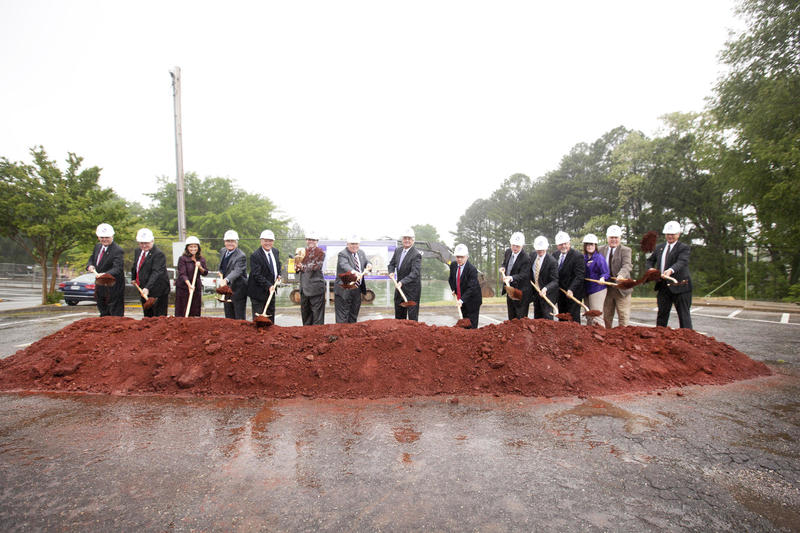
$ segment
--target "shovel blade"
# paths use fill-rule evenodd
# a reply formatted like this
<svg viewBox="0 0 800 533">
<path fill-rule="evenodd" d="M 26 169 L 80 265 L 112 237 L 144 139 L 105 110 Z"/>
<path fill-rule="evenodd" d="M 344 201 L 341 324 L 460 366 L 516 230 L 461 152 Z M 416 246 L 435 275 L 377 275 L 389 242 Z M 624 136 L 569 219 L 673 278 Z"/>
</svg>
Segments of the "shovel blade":
<svg viewBox="0 0 800 533">
<path fill-rule="evenodd" d="M 254 319 L 254 323 L 255 323 L 257 327 L 267 327 L 273 325 L 273 324 L 272 320 L 265 315 L 256 315 Z"/>
<path fill-rule="evenodd" d="M 595 317 L 602 316 L 602 311 L 598 310 L 590 310 L 585 312 L 583 316 L 590 317 Z"/>
<path fill-rule="evenodd" d="M 470 319 L 466 318 L 462 318 L 456 322 L 456 326 L 459 327 L 467 329 L 471 329 L 472 325 Z"/>
<path fill-rule="evenodd" d="M 402 307 L 406 308 L 413 307 L 417 306 L 417 302 L 411 301 L 406 301 L 399 304 Z"/>
</svg>

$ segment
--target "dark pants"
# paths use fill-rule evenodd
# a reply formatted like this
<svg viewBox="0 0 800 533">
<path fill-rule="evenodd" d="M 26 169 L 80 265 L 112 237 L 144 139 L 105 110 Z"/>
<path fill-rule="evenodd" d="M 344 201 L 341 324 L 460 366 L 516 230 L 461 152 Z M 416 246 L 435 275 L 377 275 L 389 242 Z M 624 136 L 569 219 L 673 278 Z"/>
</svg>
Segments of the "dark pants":
<svg viewBox="0 0 800 533">
<path fill-rule="evenodd" d="M 529 313 L 530 300 L 524 292 L 522 299 L 518 301 L 513 300 L 507 296 L 507 303 L 508 319 L 511 320 L 515 318 L 527 318 Z"/>
<path fill-rule="evenodd" d="M 164 295 L 157 298 L 155 304 L 148 309 L 143 309 L 143 315 L 146 317 L 151 317 L 166 316 L 168 307 L 169 299 L 169 293 Z M 144 304 L 147 300 L 140 298 L 141 303 Z"/>
<path fill-rule="evenodd" d="M 559 292 L 559 298 L 557 304 L 559 313 L 571 313 L 573 321 L 579 324 L 581 323 L 581 308 L 579 304 L 570 299 L 563 293 Z"/>
<path fill-rule="evenodd" d="M 463 317 L 469 319 L 471 323 L 471 329 L 477 329 L 478 327 L 479 315 L 479 311 L 480 307 L 475 309 L 471 309 L 465 310 L 462 306 L 462 313 Z"/>
<path fill-rule="evenodd" d="M 300 302 L 302 322 L 304 326 L 309 325 L 319 325 L 324 324 L 325 302 L 325 293 L 319 294 L 320 295 L 307 296 L 301 292 Z"/>
<path fill-rule="evenodd" d="M 95 295 L 97 307 L 99 312 L 99 316 L 124 316 L 124 291 L 112 291 L 109 287 L 97 286 L 95 290 Z"/>
<path fill-rule="evenodd" d="M 532 294 L 532 304 L 534 312 L 534 319 L 541 319 L 554 320 L 553 308 L 550 304 L 545 301 L 542 297 L 537 294 Z"/>
<path fill-rule="evenodd" d="M 668 288 L 664 287 L 658 290 L 657 295 L 658 312 L 657 313 L 657 326 L 667 327 L 670 313 L 673 304 L 677 312 L 679 321 L 679 327 L 682 328 L 692 329 L 692 323 L 690 311 L 692 296 L 692 292 L 686 292 L 675 294 L 671 292 Z"/>
<path fill-rule="evenodd" d="M 251 305 L 252 315 L 253 319 L 255 319 L 256 314 L 264 314 L 264 310 L 266 302 L 266 299 L 257 300 L 251 297 Z M 276 304 L 275 299 L 277 298 L 273 295 L 265 314 L 274 322 L 275 320 L 275 310 Z"/>
<path fill-rule="evenodd" d="M 182 317 L 186 316 L 186 309 L 189 297 L 189 291 L 187 287 L 183 289 L 176 289 L 175 312 L 175 317 Z M 188 317 L 189 316 L 197 317 L 201 315 L 202 299 L 202 286 L 198 284 L 197 290 L 194 293 L 190 304 Z"/>
<path fill-rule="evenodd" d="M 336 323 L 353 323 L 357 322 L 361 304 L 361 293 L 358 288 L 352 289 L 343 289 L 337 285 L 334 290 L 335 294 L 335 301 L 334 299 L 335 309 Z"/>
<path fill-rule="evenodd" d="M 418 321 L 419 309 L 419 301 L 420 295 L 415 291 L 410 291 L 404 290 L 404 293 L 409 301 L 417 302 L 417 306 L 407 307 L 402 307 L 401 305 L 404 301 L 397 290 L 395 292 L 394 300 L 395 318 L 398 319 L 406 319 L 414 321 Z"/>
<path fill-rule="evenodd" d="M 233 302 L 224 304 L 225 317 L 228 318 L 240 320 L 246 320 L 247 287 L 246 286 L 242 289 L 234 292 L 231 298 Z"/>
</svg>

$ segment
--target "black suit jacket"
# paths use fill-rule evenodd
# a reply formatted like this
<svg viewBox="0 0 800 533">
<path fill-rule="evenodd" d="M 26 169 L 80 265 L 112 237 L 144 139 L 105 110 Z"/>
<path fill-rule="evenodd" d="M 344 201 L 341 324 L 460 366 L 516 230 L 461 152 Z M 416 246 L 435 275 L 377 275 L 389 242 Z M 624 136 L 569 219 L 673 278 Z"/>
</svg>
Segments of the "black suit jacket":
<svg viewBox="0 0 800 533">
<path fill-rule="evenodd" d="M 691 279 L 689 270 L 690 246 L 680 241 L 676 241 L 666 259 L 666 265 L 664 270 L 672 268 L 673 272 L 671 276 L 679 282 L 685 280 L 687 284 L 676 285 L 666 280 L 660 280 L 655 285 L 655 291 L 667 286 L 672 293 L 677 294 L 692 291 Z M 661 269 L 661 261 L 664 250 L 667 243 L 663 242 L 658 244 L 653 252 L 646 261 L 647 267 Z"/>
<path fill-rule="evenodd" d="M 225 247 L 219 251 L 220 261 L 220 269 L 223 275 L 223 278 L 227 279 L 232 291 L 237 294 L 241 294 L 247 290 L 247 284 L 248 280 L 246 272 L 247 262 L 247 258 L 245 254 L 238 246 L 231 254 L 223 271 L 222 266 L 222 262 L 227 251 Z"/>
<path fill-rule="evenodd" d="M 115 277 L 116 282 L 113 286 L 109 288 L 112 294 L 120 293 L 124 292 L 125 283 L 124 268 L 124 250 L 113 241 L 111 242 L 98 265 L 97 259 L 103 244 L 97 243 L 92 254 L 87 263 L 86 267 L 94 266 L 97 273 L 107 273 Z"/>
<path fill-rule="evenodd" d="M 585 276 L 585 262 L 583 254 L 572 248 L 568 252 L 560 269 L 557 266 L 558 272 L 558 285 L 566 291 L 571 290 L 575 299 L 580 299 L 584 296 Z M 556 250 L 552 255 L 558 265 L 561 252 Z"/>
<path fill-rule="evenodd" d="M 555 302 L 554 298 L 557 298 L 559 293 L 559 273 L 557 267 L 557 260 L 545 252 L 539 274 L 539 289 L 547 288 L 546 295 L 548 299 Z M 534 254 L 531 258 L 530 279 L 534 280 L 534 275 L 533 271 L 538 254 Z"/>
<path fill-rule="evenodd" d="M 155 245 L 152 246 L 139 270 L 139 284 L 142 289 L 147 288 L 149 291 L 149 296 L 157 298 L 165 295 L 170 292 L 170 284 L 167 271 L 165 254 Z M 142 253 L 142 249 L 137 249 L 135 254 L 131 272 L 132 276 L 132 280 L 136 281 L 136 272 L 139 259 Z"/>
<path fill-rule="evenodd" d="M 468 260 L 463 267 L 460 281 L 462 306 L 462 313 L 466 315 L 478 310 L 482 303 L 482 297 L 477 269 Z M 456 292 L 456 282 L 458 265 L 455 261 L 450 264 L 450 270 L 449 283 L 452 291 Z"/>
<path fill-rule="evenodd" d="M 274 283 L 274 279 L 281 274 L 281 264 L 279 258 L 279 251 L 274 247 L 271 249 L 275 263 L 276 271 L 273 270 L 268 263 L 264 249 L 260 247 L 250 256 L 250 274 L 248 278 L 248 296 L 260 301 L 265 301 L 268 297 L 268 290 Z"/>
<path fill-rule="evenodd" d="M 422 255 L 413 245 L 406 254 L 406 256 L 397 272 L 397 277 L 396 281 L 402 282 L 402 289 L 407 298 L 414 300 L 415 298 L 411 298 L 410 294 L 415 295 L 417 301 L 421 290 L 421 267 Z M 402 254 L 403 249 L 402 246 L 395 249 L 393 256 L 388 265 L 389 274 L 394 272 Z"/>
<path fill-rule="evenodd" d="M 523 291 L 523 295 L 528 298 L 533 289 L 530 283 L 532 274 L 531 265 L 531 257 L 522 249 L 518 255 L 516 260 L 513 265 L 511 271 L 508 270 L 508 264 L 512 255 L 512 249 L 506 249 L 502 266 L 505 270 L 507 275 L 512 276 L 511 286 Z M 502 294 L 506 293 L 505 283 L 502 290 Z"/>
</svg>

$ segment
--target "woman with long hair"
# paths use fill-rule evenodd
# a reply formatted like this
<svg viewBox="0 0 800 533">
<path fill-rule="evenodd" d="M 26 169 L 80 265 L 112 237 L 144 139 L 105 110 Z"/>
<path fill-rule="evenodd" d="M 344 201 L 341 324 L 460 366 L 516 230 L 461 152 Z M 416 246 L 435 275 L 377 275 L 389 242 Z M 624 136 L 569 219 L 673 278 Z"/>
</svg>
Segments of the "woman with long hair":
<svg viewBox="0 0 800 533">
<path fill-rule="evenodd" d="M 597 246 L 598 240 L 596 236 L 590 233 L 583 238 L 583 248 L 585 264 L 585 277 L 591 279 L 603 281 L 607 281 L 610 276 L 608 264 L 603 255 L 597 252 Z M 606 294 L 606 289 L 605 285 L 590 281 L 585 281 L 584 304 L 591 310 L 596 310 L 602 313 Z M 586 316 L 587 325 L 599 325 L 605 327 L 604 321 L 602 315 L 596 317 Z"/>
<path fill-rule="evenodd" d="M 203 290 L 201 276 L 209 274 L 206 265 L 206 260 L 201 254 L 199 239 L 194 236 L 189 236 L 186 241 L 185 250 L 178 260 L 178 279 L 176 284 L 175 317 L 186 317 L 186 309 L 189 304 L 189 316 L 201 316 Z M 193 293 L 191 302 L 188 301 L 193 279 L 195 280 L 195 289 Z M 195 269 L 199 269 L 196 276 Z"/>
</svg>

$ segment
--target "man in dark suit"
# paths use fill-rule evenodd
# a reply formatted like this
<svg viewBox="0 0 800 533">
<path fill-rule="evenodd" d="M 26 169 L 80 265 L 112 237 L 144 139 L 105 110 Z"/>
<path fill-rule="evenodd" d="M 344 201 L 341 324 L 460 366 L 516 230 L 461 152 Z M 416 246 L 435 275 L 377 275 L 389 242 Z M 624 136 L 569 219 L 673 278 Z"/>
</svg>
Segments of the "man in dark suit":
<svg viewBox="0 0 800 533">
<path fill-rule="evenodd" d="M 566 294 L 559 291 L 557 304 L 559 313 L 571 313 L 574 322 L 581 323 L 581 308 L 579 304 L 567 296 L 567 294 L 579 300 L 583 299 L 585 279 L 585 261 L 582 253 L 571 249 L 570 238 L 567 233 L 560 231 L 555 235 L 555 242 L 559 250 L 553 254 L 558 264 L 558 279 L 559 287 L 568 293 Z"/>
<path fill-rule="evenodd" d="M 610 275 L 618 280 L 630 279 L 632 269 L 632 250 L 621 243 L 622 229 L 617 225 L 610 225 L 607 230 L 607 245 L 600 247 L 598 251 L 606 260 L 609 266 Z M 618 317 L 618 325 L 623 327 L 628 325 L 631 307 L 631 297 L 633 289 L 624 289 L 608 286 L 603 307 L 603 315 L 605 327 L 610 329 L 613 324 L 613 318 L 616 310 Z"/>
<path fill-rule="evenodd" d="M 663 231 L 666 241 L 657 245 L 655 249 L 646 261 L 647 268 L 658 268 L 662 273 L 662 279 L 655 284 L 658 305 L 657 326 L 667 327 L 670 311 L 673 305 L 677 311 L 680 328 L 692 329 L 692 324 L 690 311 L 692 299 L 692 286 L 689 268 L 690 246 L 678 240 L 682 229 L 678 221 L 670 221 L 665 224 Z M 663 277 L 673 277 L 678 283 L 674 284 Z"/>
<path fill-rule="evenodd" d="M 300 250 L 295 257 L 295 267 L 299 276 L 301 317 L 303 325 L 319 325 L 324 324 L 326 284 L 323 273 L 326 254 L 318 245 L 319 235 L 313 231 L 308 231 L 306 235 L 307 246 L 305 250 Z"/>
<path fill-rule="evenodd" d="M 531 299 L 532 287 L 530 283 L 531 275 L 531 259 L 523 248 L 525 242 L 524 235 L 520 232 L 514 232 L 510 239 L 510 248 L 506 249 L 502 265 L 503 279 L 504 285 L 501 293 L 506 294 L 506 281 L 513 287 L 522 290 L 522 298 L 518 301 L 512 300 L 507 294 L 507 301 L 508 319 L 521 318 L 527 318 Z"/>
<path fill-rule="evenodd" d="M 143 294 L 141 300 L 143 305 L 149 297 L 156 298 L 155 304 L 148 309 L 143 309 L 144 317 L 166 316 L 169 301 L 170 285 L 167 271 L 165 254 L 154 244 L 154 237 L 152 231 L 146 228 L 142 228 L 137 233 L 136 239 L 140 248 L 135 253 L 134 260 L 131 272 L 132 278 L 141 289 Z"/>
<path fill-rule="evenodd" d="M 468 250 L 465 244 L 458 244 L 454 251 L 456 262 L 450 264 L 449 284 L 457 299 L 458 304 L 461 308 L 463 317 L 470 320 L 472 329 L 476 329 L 478 325 L 480 307 L 482 303 L 482 296 L 477 269 L 468 260 Z"/>
<path fill-rule="evenodd" d="M 402 290 L 404 294 L 409 301 L 417 302 L 418 305 L 411 307 L 402 307 L 403 299 L 396 289 L 394 297 L 395 318 L 418 321 L 419 307 L 421 292 L 421 268 L 422 254 L 414 247 L 415 237 L 413 229 L 408 228 L 401 237 L 402 247 L 396 248 L 388 265 L 389 276 L 397 281 L 397 287 Z"/>
<path fill-rule="evenodd" d="M 535 254 L 532 259 L 531 268 L 531 279 L 539 288 L 544 296 L 553 301 L 559 292 L 559 278 L 556 260 L 548 252 L 549 244 L 545 236 L 538 236 L 534 241 Z M 541 319 L 554 320 L 554 309 L 535 289 L 532 294 L 532 301 L 535 319 Z"/>
<path fill-rule="evenodd" d="M 238 246 L 239 235 L 235 230 L 227 230 L 224 235 L 224 247 L 219 251 L 221 259 L 219 270 L 223 277 L 219 286 L 229 286 L 233 292 L 230 302 L 224 303 L 225 317 L 240 320 L 246 320 L 246 304 L 248 289 L 248 280 L 246 272 L 247 260 L 245 253 Z"/>
<path fill-rule="evenodd" d="M 256 314 L 262 314 L 270 293 L 275 290 L 276 283 L 280 282 L 281 265 L 279 258 L 279 251 L 273 247 L 274 241 L 274 233 L 270 230 L 264 230 L 260 236 L 261 247 L 254 251 L 250 258 L 250 274 L 248 278 L 248 294 L 251 300 L 252 313 L 254 320 Z M 274 322 L 275 318 L 276 295 L 273 294 L 265 314 Z"/>
<path fill-rule="evenodd" d="M 97 226 L 96 232 L 99 242 L 95 247 L 86 267 L 86 271 L 98 274 L 106 273 L 114 276 L 116 283 L 111 286 L 95 285 L 95 297 L 100 316 L 124 316 L 124 290 L 125 286 L 124 265 L 124 251 L 113 241 L 114 231 L 111 225 L 104 223 Z"/>
<path fill-rule="evenodd" d="M 336 323 L 353 323 L 357 322 L 361 304 L 361 295 L 367 292 L 363 276 L 372 266 L 363 250 L 360 250 L 360 237 L 353 235 L 347 241 L 346 248 L 339 252 L 337 259 L 337 278 L 334 286 Z M 357 276 L 362 276 L 357 283 L 357 289 L 345 289 L 340 275 L 348 272 Z"/>
</svg>

